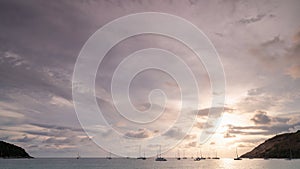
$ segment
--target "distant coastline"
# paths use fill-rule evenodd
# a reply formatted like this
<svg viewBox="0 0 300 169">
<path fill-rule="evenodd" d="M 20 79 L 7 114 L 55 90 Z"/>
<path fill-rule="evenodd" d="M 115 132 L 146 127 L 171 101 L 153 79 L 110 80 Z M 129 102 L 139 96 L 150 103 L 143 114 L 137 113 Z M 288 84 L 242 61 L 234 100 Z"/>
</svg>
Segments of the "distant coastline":
<svg viewBox="0 0 300 169">
<path fill-rule="evenodd" d="M 0 141 L 0 158 L 34 158 L 31 156 L 22 148 L 13 144 L 8 143 L 3 141 Z"/>
</svg>

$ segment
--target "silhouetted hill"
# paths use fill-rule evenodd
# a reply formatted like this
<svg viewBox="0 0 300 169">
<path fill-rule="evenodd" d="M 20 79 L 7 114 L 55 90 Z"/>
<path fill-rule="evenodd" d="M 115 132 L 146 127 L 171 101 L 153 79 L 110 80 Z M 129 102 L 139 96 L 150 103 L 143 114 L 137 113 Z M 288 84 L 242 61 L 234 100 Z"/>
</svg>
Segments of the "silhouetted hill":
<svg viewBox="0 0 300 169">
<path fill-rule="evenodd" d="M 281 134 L 267 140 L 263 143 L 258 146 L 251 151 L 241 156 L 243 158 L 289 158 L 291 153 L 291 158 L 300 158 L 300 130 L 296 131 L 298 132 L 293 133 L 289 133 Z"/>
<path fill-rule="evenodd" d="M 0 158 L 34 158 L 32 157 L 22 148 L 12 144 L 4 142 L 5 141 L 0 141 Z"/>
</svg>

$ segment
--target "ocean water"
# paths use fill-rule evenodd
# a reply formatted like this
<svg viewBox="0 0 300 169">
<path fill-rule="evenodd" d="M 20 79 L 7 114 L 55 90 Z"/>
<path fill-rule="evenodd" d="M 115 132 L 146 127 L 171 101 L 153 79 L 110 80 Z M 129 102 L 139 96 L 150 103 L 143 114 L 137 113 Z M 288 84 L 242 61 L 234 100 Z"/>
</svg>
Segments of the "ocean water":
<svg viewBox="0 0 300 169">
<path fill-rule="evenodd" d="M 245 159 L 238 161 L 231 159 L 210 160 L 194 161 L 190 159 L 183 160 L 169 159 L 165 162 L 157 162 L 152 159 L 143 160 L 114 158 L 110 160 L 101 158 L 83 158 L 79 159 L 63 158 L 38 158 L 34 159 L 0 159 L 0 169 L 300 169 L 300 160 L 268 159 L 270 160 L 256 159 Z"/>
</svg>

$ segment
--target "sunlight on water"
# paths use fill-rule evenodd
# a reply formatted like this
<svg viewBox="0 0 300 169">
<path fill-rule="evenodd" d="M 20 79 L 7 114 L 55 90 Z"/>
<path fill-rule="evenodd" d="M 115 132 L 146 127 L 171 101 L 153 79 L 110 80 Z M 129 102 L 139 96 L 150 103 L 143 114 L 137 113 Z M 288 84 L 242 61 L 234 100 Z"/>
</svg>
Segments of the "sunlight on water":
<svg viewBox="0 0 300 169">
<path fill-rule="evenodd" d="M 269 169 L 297 169 L 300 165 L 300 160 L 285 160 L 281 159 L 277 160 L 269 159 L 271 160 L 255 159 L 250 160 L 248 159 L 244 159 L 240 161 L 236 161 L 232 159 L 211 160 L 193 161 L 192 159 L 182 160 L 169 159 L 165 162 L 155 162 L 154 159 L 141 160 L 133 159 L 97 159 L 92 159 L 28 159 L 0 159 L 0 169 L 113 169 L 166 169 L 164 168 L 173 169 L 238 169 L 263 169 L 261 168 Z"/>
</svg>

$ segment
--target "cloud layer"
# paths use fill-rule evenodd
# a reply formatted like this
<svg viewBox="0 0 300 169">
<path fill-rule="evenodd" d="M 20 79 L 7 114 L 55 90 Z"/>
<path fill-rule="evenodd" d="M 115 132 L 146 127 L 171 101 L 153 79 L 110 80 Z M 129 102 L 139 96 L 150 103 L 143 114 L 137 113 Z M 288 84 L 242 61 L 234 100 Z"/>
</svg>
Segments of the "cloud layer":
<svg viewBox="0 0 300 169">
<path fill-rule="evenodd" d="M 105 156 L 107 153 L 97 147 L 81 128 L 73 107 L 71 79 L 75 62 L 79 52 L 86 41 L 95 31 L 108 22 L 121 16 L 137 12 L 154 11 L 169 13 L 185 18 L 201 29 L 209 38 L 215 46 L 219 53 L 224 67 L 227 83 L 227 100 L 222 123 L 214 136 L 205 146 L 215 149 L 225 149 L 219 155 L 230 156 L 233 151 L 229 145 L 244 147 L 241 151 L 247 151 L 260 141 L 256 136 L 269 136 L 299 129 L 300 95 L 300 44 L 299 1 L 223 1 L 137 1 L 131 0 L 121 1 L 56 1 L 46 2 L 31 0 L 27 1 L 9 0 L 1 0 L 0 5 L 0 125 L 1 139 L 21 145 L 27 149 L 35 156 L 74 156 L 79 152 L 84 156 Z M 174 80 L 161 72 L 153 71 L 145 72 L 136 78 L 132 83 L 131 97 L 134 105 L 140 110 L 146 110 L 150 104 L 147 96 L 153 88 L 161 88 L 167 93 L 170 102 L 167 106 L 165 115 L 154 125 L 143 125 L 138 128 L 134 128 L 131 123 L 123 119 L 119 121 L 119 116 L 113 107 L 110 92 L 111 77 L 118 64 L 128 55 L 137 50 L 150 47 L 163 48 L 179 55 L 195 73 L 201 91 L 200 110 L 183 110 L 191 112 L 191 116 L 197 115 L 195 126 L 178 147 L 188 151 L 197 144 L 197 137 L 204 128 L 211 128 L 210 124 L 204 125 L 208 115 L 211 98 L 210 82 L 205 68 L 192 52 L 179 42 L 169 38 L 152 35 L 146 35 L 129 38 L 114 47 L 107 55 L 99 67 L 96 82 L 96 92 L 98 103 L 105 111 L 105 115 L 113 127 L 128 137 L 146 139 L 161 134 L 167 139 L 176 139 L 185 135 L 180 129 L 172 129 L 164 133 L 166 129 L 176 121 L 180 93 Z M 103 138 L 109 138 L 112 131 L 108 129 L 103 133 Z M 160 108 L 161 104 L 154 104 L 155 111 Z M 133 67 L 140 63 L 133 63 Z M 219 139 L 226 140 L 221 143 Z"/>
</svg>

